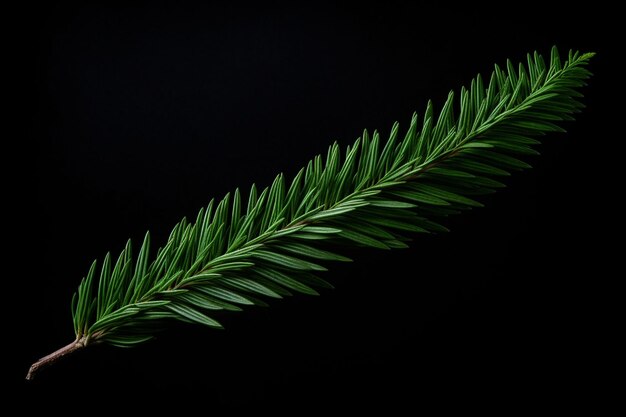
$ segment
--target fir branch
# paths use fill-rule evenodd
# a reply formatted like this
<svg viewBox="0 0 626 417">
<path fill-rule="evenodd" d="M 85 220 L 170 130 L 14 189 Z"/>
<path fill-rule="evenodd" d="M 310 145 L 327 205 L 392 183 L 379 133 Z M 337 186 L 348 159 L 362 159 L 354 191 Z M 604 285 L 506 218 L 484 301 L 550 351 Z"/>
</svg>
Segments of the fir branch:
<svg viewBox="0 0 626 417">
<path fill-rule="evenodd" d="M 150 259 L 150 236 L 148 232 L 135 258 L 130 240 L 117 259 L 107 253 L 100 267 L 94 262 L 71 301 L 76 341 L 33 364 L 26 378 L 31 378 L 43 367 L 78 349 L 96 343 L 127 347 L 149 340 L 171 320 L 202 324 L 214 328 L 222 327 L 210 314 L 217 310 L 239 311 L 243 305 L 266 305 L 265 299 L 286 297 L 294 292 L 317 295 L 316 287 L 333 287 L 318 276 L 329 261 L 350 261 L 335 251 L 348 244 L 386 249 L 407 247 L 405 234 L 438 232 L 448 230 L 438 223 L 439 218 L 481 205 L 474 198 L 504 186 L 497 178 L 530 166 L 518 158 L 534 154 L 535 138 L 549 132 L 564 131 L 556 122 L 570 119 L 585 106 L 578 101 L 582 96 L 578 90 L 591 74 L 584 67 L 593 55 L 570 52 L 566 61 L 560 59 L 557 49 L 553 47 L 548 65 L 538 53 L 527 56 L 527 64 L 515 66 L 508 60 L 505 69 L 496 66 L 487 83 L 478 75 L 468 87 L 460 89 L 458 101 L 452 91 L 438 114 L 430 101 L 421 120 L 415 113 L 403 138 L 396 122 L 385 142 L 376 131 L 370 135 L 367 131 L 342 153 L 338 143 L 331 145 L 325 158 L 318 155 L 289 182 L 280 173 L 271 186 L 259 191 L 254 184 L 245 199 L 239 189 L 201 210 L 193 223 L 184 219 L 174 227 L 165 245 Z"/>
</svg>

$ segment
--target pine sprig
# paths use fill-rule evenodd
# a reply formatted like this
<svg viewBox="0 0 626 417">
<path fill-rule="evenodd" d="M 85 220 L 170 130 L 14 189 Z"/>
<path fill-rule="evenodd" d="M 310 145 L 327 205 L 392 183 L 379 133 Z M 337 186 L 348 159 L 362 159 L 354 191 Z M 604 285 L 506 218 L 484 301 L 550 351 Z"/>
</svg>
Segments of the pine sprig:
<svg viewBox="0 0 626 417">
<path fill-rule="evenodd" d="M 580 89 L 591 74 L 584 67 L 593 55 L 570 52 L 566 61 L 560 59 L 557 49 L 553 47 L 548 65 L 538 53 L 527 56 L 526 65 L 507 63 L 505 68 L 496 67 L 485 85 L 480 75 L 459 92 L 459 100 L 452 91 L 439 113 L 429 101 L 422 119 L 414 113 L 408 131 L 401 137 L 398 123 L 394 124 L 386 141 L 375 131 L 370 135 L 367 131 L 343 152 L 337 143 L 331 144 L 325 157 L 318 155 L 289 182 L 279 174 L 270 187 L 259 190 L 254 184 L 245 198 L 239 188 L 219 201 L 213 200 L 200 211 L 193 222 L 184 219 L 174 227 L 165 245 L 152 257 L 148 232 L 135 257 L 130 239 L 119 256 L 106 255 L 100 267 L 95 261 L 72 299 L 72 312 L 76 341 L 33 364 L 26 378 L 31 379 L 39 369 L 80 348 L 96 343 L 127 347 L 149 340 L 171 320 L 202 324 L 214 328 L 222 328 L 211 313 L 218 310 L 238 311 L 249 305 L 266 305 L 266 300 L 288 296 L 295 292 L 316 295 L 315 288 L 332 286 L 317 275 L 332 261 L 350 261 L 336 252 L 346 245 L 391 249 L 407 247 L 405 234 L 438 232 L 448 230 L 438 222 L 446 216 L 480 205 L 474 198 L 505 186 L 497 178 L 530 166 L 518 158 L 537 153 L 531 147 L 539 142 L 535 138 L 549 132 L 564 131 L 556 122 L 573 119 L 572 115 L 582 109 Z"/>
</svg>

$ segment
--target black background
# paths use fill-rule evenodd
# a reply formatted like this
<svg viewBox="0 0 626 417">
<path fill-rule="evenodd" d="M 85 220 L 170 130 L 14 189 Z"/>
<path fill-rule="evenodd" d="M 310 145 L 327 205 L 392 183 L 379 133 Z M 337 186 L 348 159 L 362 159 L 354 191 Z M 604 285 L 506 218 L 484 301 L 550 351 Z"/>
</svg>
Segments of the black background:
<svg viewBox="0 0 626 417">
<path fill-rule="evenodd" d="M 579 199 L 580 190 L 591 190 L 595 177 L 587 162 L 601 117 L 606 80 L 608 31 L 591 29 L 580 21 L 603 22 L 605 18 L 592 10 L 548 13 L 520 6 L 517 12 L 393 5 L 254 7 L 223 7 L 191 3 L 126 5 L 53 3 L 29 13 L 23 32 L 23 68 L 29 181 L 19 226 L 31 245 L 18 248 L 30 261 L 15 279 L 23 300 L 12 334 L 17 348 L 4 373 L 30 404 L 76 404 L 85 399 L 96 407 L 177 408 L 200 406 L 208 412 L 224 407 L 281 410 L 382 407 L 423 411 L 432 407 L 466 409 L 581 406 L 588 403 L 597 375 L 596 284 L 601 269 L 588 253 L 597 243 L 596 228 L 588 222 L 594 199 Z M 411 249 L 392 252 L 358 251 L 353 264 L 333 265 L 325 277 L 337 286 L 320 297 L 297 297 L 221 318 L 225 332 L 183 325 L 134 350 L 94 347 L 59 363 L 30 383 L 21 381 L 32 361 L 73 340 L 69 305 L 72 293 L 92 261 L 110 250 L 118 254 L 128 237 L 138 241 L 149 228 L 157 245 L 163 243 L 172 226 L 183 216 L 193 217 L 210 198 L 249 184 L 268 185 L 279 171 L 290 176 L 335 139 L 347 146 L 366 128 L 387 133 L 396 119 L 405 129 L 413 111 L 421 112 L 428 98 L 441 105 L 449 89 L 466 85 L 477 72 L 488 75 L 494 62 L 517 61 L 535 49 L 547 54 L 554 43 L 564 52 L 570 48 L 599 52 L 590 67 L 596 75 L 585 92 L 588 109 L 566 127 L 570 133 L 549 135 L 540 149 L 542 156 L 530 159 L 535 169 L 511 176 L 508 188 L 484 200 L 486 207 L 449 220 L 450 234 L 416 237 Z"/>
</svg>

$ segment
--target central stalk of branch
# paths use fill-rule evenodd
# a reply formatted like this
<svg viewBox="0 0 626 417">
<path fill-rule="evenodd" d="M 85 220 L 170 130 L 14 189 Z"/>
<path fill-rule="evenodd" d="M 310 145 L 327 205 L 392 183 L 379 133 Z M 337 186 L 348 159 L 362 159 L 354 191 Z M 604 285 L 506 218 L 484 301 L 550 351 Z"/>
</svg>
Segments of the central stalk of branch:
<svg viewBox="0 0 626 417">
<path fill-rule="evenodd" d="M 27 374 L 26 379 L 31 381 L 35 376 L 38 371 L 54 363 L 63 357 L 72 353 L 86 346 L 85 341 L 85 337 L 78 339 L 64 347 L 63 347 L 52 353 L 40 359 L 36 362 L 32 364 Z"/>
</svg>

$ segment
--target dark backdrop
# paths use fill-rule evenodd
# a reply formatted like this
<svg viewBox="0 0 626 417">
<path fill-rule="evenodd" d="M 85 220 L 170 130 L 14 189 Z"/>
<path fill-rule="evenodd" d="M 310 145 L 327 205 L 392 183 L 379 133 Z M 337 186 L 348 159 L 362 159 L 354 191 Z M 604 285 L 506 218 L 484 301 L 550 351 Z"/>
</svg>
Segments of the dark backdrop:
<svg viewBox="0 0 626 417">
<path fill-rule="evenodd" d="M 52 393 L 52 404 L 87 400 L 97 408 L 106 404 L 122 409 L 123 399 L 136 408 L 201 405 L 204 409 L 253 407 L 277 410 L 378 406 L 423 411 L 432 406 L 465 408 L 581 405 L 593 384 L 596 366 L 589 341 L 596 337 L 592 306 L 597 295 L 591 283 L 599 272 L 587 252 L 594 246 L 595 230 L 587 221 L 593 202 L 577 195 L 592 186 L 592 171 L 584 168 L 602 106 L 605 35 L 580 23 L 581 16 L 594 23 L 605 18 L 592 11 L 546 14 L 530 7 L 497 14 L 483 10 L 379 5 L 240 8 L 193 4 L 120 6 L 56 3 L 29 12 L 23 38 L 23 48 L 30 182 L 20 227 L 31 243 L 19 250 L 30 254 L 26 271 L 15 279 L 26 298 L 12 330 L 16 351 L 6 373 L 32 406 Z M 222 318 L 227 330 L 216 331 L 190 326 L 177 326 L 154 341 L 132 350 L 101 347 L 86 350 L 44 372 L 32 383 L 21 382 L 31 362 L 73 339 L 69 304 L 73 291 L 95 257 L 121 250 L 127 238 L 140 239 L 148 228 L 159 245 L 182 216 L 192 217 L 212 197 L 219 197 L 238 186 L 267 185 L 279 171 L 290 176 L 335 139 L 347 146 L 366 128 L 387 133 L 396 119 L 405 129 L 413 111 L 421 112 L 428 98 L 441 105 L 449 89 L 467 84 L 476 73 L 489 74 L 494 62 L 524 59 L 527 51 L 549 52 L 551 45 L 599 52 L 590 68 L 597 74 L 585 91 L 587 110 L 566 127 L 570 133 L 549 135 L 540 149 L 542 156 L 530 159 L 535 169 L 511 176 L 508 188 L 485 200 L 486 207 L 449 220 L 450 234 L 416 237 L 411 249 L 393 252 L 359 251 L 353 264 L 332 266 L 325 277 L 337 286 L 318 297 L 298 297 Z"/>
</svg>

